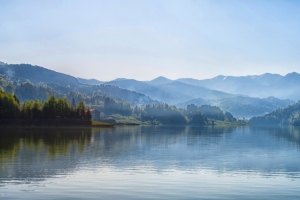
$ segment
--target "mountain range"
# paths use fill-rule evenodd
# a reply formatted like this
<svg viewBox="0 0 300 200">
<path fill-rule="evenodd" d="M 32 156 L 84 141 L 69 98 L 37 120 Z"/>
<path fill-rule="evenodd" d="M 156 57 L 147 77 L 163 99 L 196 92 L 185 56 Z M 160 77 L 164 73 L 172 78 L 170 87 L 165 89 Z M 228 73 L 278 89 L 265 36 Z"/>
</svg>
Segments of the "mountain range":
<svg viewBox="0 0 300 200">
<path fill-rule="evenodd" d="M 127 89 L 144 92 L 145 89 L 150 87 L 149 85 L 162 89 L 174 84 L 174 87 L 179 86 L 178 82 L 186 84 L 189 88 L 189 91 L 194 95 L 186 94 L 188 97 L 193 96 L 197 96 L 206 99 L 210 98 L 215 99 L 219 99 L 225 97 L 222 95 L 235 96 L 245 96 L 262 98 L 266 98 L 271 96 L 282 99 L 290 99 L 294 101 L 300 100 L 300 93 L 298 92 L 300 89 L 300 74 L 293 72 L 284 76 L 277 74 L 266 73 L 261 75 L 237 76 L 222 76 L 222 75 L 209 79 L 200 80 L 196 79 L 188 78 L 182 78 L 174 80 L 171 80 L 161 76 L 150 81 L 139 81 L 132 79 L 127 79 L 115 80 L 107 82 L 100 82 L 106 84 L 116 85 Z M 216 91 L 224 93 L 217 93 L 216 95 L 208 96 L 204 94 L 196 92 L 199 87 Z M 143 84 L 143 88 L 141 88 L 141 84 Z M 188 87 L 180 87 L 185 89 Z M 198 86 L 197 90 L 195 86 Z M 179 93 L 183 93 L 180 90 Z M 194 89 L 190 88 L 194 87 Z"/>
<path fill-rule="evenodd" d="M 0 64 L 0 84 L 1 88 L 10 93 L 19 91 L 19 98 L 23 101 L 37 98 L 41 100 L 48 99 L 50 95 L 66 95 L 69 93 L 79 93 L 90 99 L 94 98 L 95 96 L 100 95 L 122 101 L 128 102 L 132 105 L 157 104 L 158 102 L 141 93 L 125 89 L 110 85 L 92 85 L 80 83 L 76 77 L 61 73 L 38 66 L 26 64 L 10 65 L 12 64 Z M 41 95 L 43 98 L 40 99 Z"/>
<path fill-rule="evenodd" d="M 211 79 L 200 80 L 194 79 L 178 79 L 177 81 L 198 86 L 205 87 L 211 89 L 217 89 L 221 91 L 233 94 L 248 95 L 246 96 L 265 98 L 271 96 L 278 98 L 285 99 L 291 99 L 297 102 L 300 98 L 300 93 L 298 92 L 300 88 L 300 74 L 294 72 L 288 74 L 284 76 L 277 74 L 272 74 L 268 73 L 260 75 L 254 76 L 242 76 L 238 77 L 232 76 L 218 76 Z"/>
<path fill-rule="evenodd" d="M 78 78 L 41 67 L 28 64 L 12 64 L 0 63 L 0 74 L 10 77 L 14 77 L 14 81 L 18 80 L 23 82 L 27 80 L 34 84 L 45 83 L 59 93 L 65 93 L 72 89 L 87 95 L 92 95 L 99 91 L 103 94 L 110 97 L 124 101 L 128 101 L 133 105 L 143 105 L 151 103 L 155 104 L 157 101 L 180 107 L 185 107 L 190 104 L 194 104 L 198 106 L 207 104 L 212 105 L 219 106 L 222 110 L 231 112 L 235 116 L 248 118 L 254 116 L 263 115 L 279 108 L 284 108 L 300 99 L 300 74 L 294 72 L 284 76 L 277 74 L 271 74 L 269 73 L 257 76 L 242 76 L 238 77 L 232 76 L 218 76 L 211 79 L 200 80 L 188 78 L 183 78 L 175 80 L 168 79 L 162 76 L 149 81 L 140 81 L 132 79 L 119 78 L 108 82 L 105 82 L 94 79 L 88 79 Z"/>
<path fill-rule="evenodd" d="M 153 99 L 173 105 L 174 104 L 180 103 L 196 98 L 200 97 L 206 99 L 219 99 L 233 97 L 236 95 L 229 94 L 224 92 L 209 89 L 202 87 L 187 84 L 177 81 L 171 81 L 167 83 L 165 82 L 159 85 L 156 81 L 150 82 L 144 82 L 131 79 L 124 79 L 122 80 L 116 80 L 104 83 L 105 84 L 117 86 L 126 89 L 138 92 L 146 95 Z"/>
</svg>

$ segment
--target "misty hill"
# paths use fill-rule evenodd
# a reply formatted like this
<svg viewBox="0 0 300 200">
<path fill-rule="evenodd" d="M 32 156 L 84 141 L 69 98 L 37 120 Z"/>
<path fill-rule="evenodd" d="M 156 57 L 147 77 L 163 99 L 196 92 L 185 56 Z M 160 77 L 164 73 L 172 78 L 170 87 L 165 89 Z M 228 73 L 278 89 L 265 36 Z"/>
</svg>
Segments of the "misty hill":
<svg viewBox="0 0 300 200">
<path fill-rule="evenodd" d="M 127 80 L 127 78 L 117 78 L 115 79 L 111 81 L 120 81 Z"/>
<path fill-rule="evenodd" d="M 140 104 L 154 104 L 159 103 L 151 99 L 143 94 L 137 92 L 124 89 L 115 86 L 105 85 L 93 85 L 81 84 L 75 77 L 37 66 L 33 66 L 28 64 L 14 65 L 6 64 L 4 65 L 0 65 L 0 86 L 7 92 L 13 92 L 17 91 L 20 96 L 21 100 L 37 99 L 44 100 L 48 98 L 52 94 L 59 96 L 66 95 L 71 92 L 76 92 L 89 97 L 90 98 L 95 95 L 101 95 L 115 99 L 121 101 L 127 101 L 133 105 Z M 30 83 L 24 83 L 30 81 Z"/>
<path fill-rule="evenodd" d="M 192 99 L 192 97 L 187 95 L 182 94 L 175 91 L 170 91 L 163 88 L 157 87 L 159 86 L 154 86 L 145 82 L 139 81 L 132 79 L 127 79 L 123 80 L 106 82 L 105 84 L 117 86 L 121 88 L 122 88 L 138 92 L 146 95 L 153 99 L 170 104 L 174 104 L 179 102 L 186 101 Z"/>
<path fill-rule="evenodd" d="M 274 83 L 268 87 L 268 91 L 265 91 L 271 93 L 279 97 L 279 98 L 283 98 L 284 97 L 292 99 L 296 101 L 300 100 L 300 92 L 299 94 L 300 88 L 300 74 L 293 72 L 294 73 L 290 73 L 285 76 L 284 76 Z"/>
<path fill-rule="evenodd" d="M 61 73 L 38 66 L 35 66 L 27 64 L 9 64 L 5 65 L 0 65 L 0 74 L 4 74 L 9 76 L 22 78 L 23 79 L 27 79 L 34 84 L 41 83 L 39 82 L 48 83 L 55 83 L 66 86 L 68 85 L 72 86 L 76 86 L 79 85 L 79 81 L 74 77 Z"/>
<path fill-rule="evenodd" d="M 170 104 L 175 104 L 187 101 L 196 98 L 201 97 L 207 99 L 218 99 L 225 98 L 234 97 L 235 95 L 228 94 L 223 92 L 212 90 L 205 88 L 192 85 L 185 84 L 178 81 L 173 81 L 166 84 L 158 85 L 154 86 L 145 82 L 139 81 L 132 79 L 125 79 L 127 80 L 113 81 L 107 82 L 104 84 L 113 85 L 126 89 L 138 92 L 146 95 L 153 99 L 164 102 Z"/>
<path fill-rule="evenodd" d="M 161 76 L 159 77 L 158 77 L 152 80 L 147 82 L 148 83 L 152 85 L 159 85 L 166 84 L 174 81 L 169 79 L 168 79 L 162 76 Z"/>
<path fill-rule="evenodd" d="M 141 91 L 145 90 L 149 88 L 155 88 L 155 87 L 147 83 L 139 81 L 132 79 L 120 79 L 111 81 L 103 83 L 107 85 L 112 85 L 120 87 L 126 89 L 134 91 Z"/>
<path fill-rule="evenodd" d="M 218 99 L 234 97 L 235 95 L 230 94 L 218 91 L 192 85 L 186 84 L 178 81 L 174 81 L 169 83 L 157 86 L 159 88 L 161 88 L 170 91 L 176 92 L 184 95 L 189 96 L 193 98 L 197 98 L 200 97 L 204 99 Z"/>
<path fill-rule="evenodd" d="M 95 85 L 99 85 L 103 84 L 103 82 L 95 79 L 85 79 L 77 77 L 77 79 L 80 83 L 84 84 Z"/>
<path fill-rule="evenodd" d="M 190 104 L 193 104 L 198 106 L 205 105 L 211 105 L 220 107 L 223 111 L 227 111 L 231 113 L 235 116 L 241 118 L 245 117 L 246 118 L 250 118 L 254 116 L 257 116 L 264 115 L 267 113 L 274 111 L 276 109 L 280 108 L 284 108 L 294 103 L 294 101 L 286 99 L 284 100 L 279 99 L 272 97 L 264 98 L 262 99 L 258 98 L 254 98 L 243 96 L 236 96 L 238 97 L 220 99 L 218 100 L 207 100 L 200 98 L 191 100 L 187 102 L 179 104 L 177 104 L 178 107 L 182 107 L 183 108 Z"/>
<path fill-rule="evenodd" d="M 286 108 L 282 109 L 281 108 L 274 111 L 270 113 L 263 116 L 258 117 L 254 117 L 249 120 L 249 123 L 255 125 L 295 125 L 299 126 L 300 124 L 300 101 L 298 101 L 298 102 Z"/>
<path fill-rule="evenodd" d="M 185 83 L 204 87 L 225 92 L 235 94 L 240 94 L 255 97 L 265 98 L 269 96 L 272 96 L 283 99 L 291 99 L 296 101 L 300 99 L 300 93 L 296 92 L 300 90 L 300 74 L 294 72 L 283 76 L 277 74 L 273 74 L 267 73 L 262 75 L 254 76 L 242 76 L 238 77 L 232 76 L 218 76 L 211 79 L 201 80 L 185 78 L 181 79 L 178 79 L 178 81 Z"/>
</svg>

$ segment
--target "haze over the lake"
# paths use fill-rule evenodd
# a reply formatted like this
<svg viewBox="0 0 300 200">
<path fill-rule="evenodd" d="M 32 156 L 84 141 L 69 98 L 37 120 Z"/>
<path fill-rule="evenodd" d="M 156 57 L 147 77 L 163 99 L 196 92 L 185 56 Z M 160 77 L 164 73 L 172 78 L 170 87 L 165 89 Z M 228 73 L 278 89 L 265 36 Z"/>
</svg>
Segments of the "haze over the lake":
<svg viewBox="0 0 300 200">
<path fill-rule="evenodd" d="M 268 72 L 277 73 L 284 75 L 292 71 L 299 72 L 300 54 L 300 41 L 298 35 L 300 30 L 299 13 L 300 2 L 296 1 L 169 1 L 47 1 L 24 1 L 2 0 L 0 4 L 1 15 L 0 20 L 0 60 L 9 63 L 28 63 L 41 66 L 78 77 L 87 78 L 95 78 L 99 80 L 106 81 L 121 77 L 142 80 L 149 80 L 161 75 L 173 79 L 184 77 L 200 79 L 210 78 L 221 74 L 238 76 L 242 75 L 261 74 Z"/>
</svg>

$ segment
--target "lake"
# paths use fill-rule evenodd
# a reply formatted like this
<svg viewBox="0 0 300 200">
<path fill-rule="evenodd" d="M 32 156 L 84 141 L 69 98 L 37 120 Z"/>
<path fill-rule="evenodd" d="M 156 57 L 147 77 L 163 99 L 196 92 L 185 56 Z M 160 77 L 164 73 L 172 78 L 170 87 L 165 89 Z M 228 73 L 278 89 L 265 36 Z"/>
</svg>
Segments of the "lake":
<svg viewBox="0 0 300 200">
<path fill-rule="evenodd" d="M 114 128 L 48 128 L 0 129 L 0 199 L 20 199 L 24 200 L 41 199 L 229 199 L 300 199 L 300 127 L 205 127 L 173 126 L 121 126 Z"/>
</svg>

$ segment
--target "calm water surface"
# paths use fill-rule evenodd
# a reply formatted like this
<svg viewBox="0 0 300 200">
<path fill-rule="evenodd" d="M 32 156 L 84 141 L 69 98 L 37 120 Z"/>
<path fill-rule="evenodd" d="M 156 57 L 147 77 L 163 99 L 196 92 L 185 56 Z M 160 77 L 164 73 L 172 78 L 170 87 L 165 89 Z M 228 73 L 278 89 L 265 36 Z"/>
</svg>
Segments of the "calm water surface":
<svg viewBox="0 0 300 200">
<path fill-rule="evenodd" d="M 0 199 L 113 199 L 281 199 L 300 199 L 300 128 L 294 127 L 184 127 L 158 126 L 127 126 L 107 129 L 93 128 L 83 128 L 71 129 L 67 128 L 5 129 L 0 129 Z"/>
</svg>

